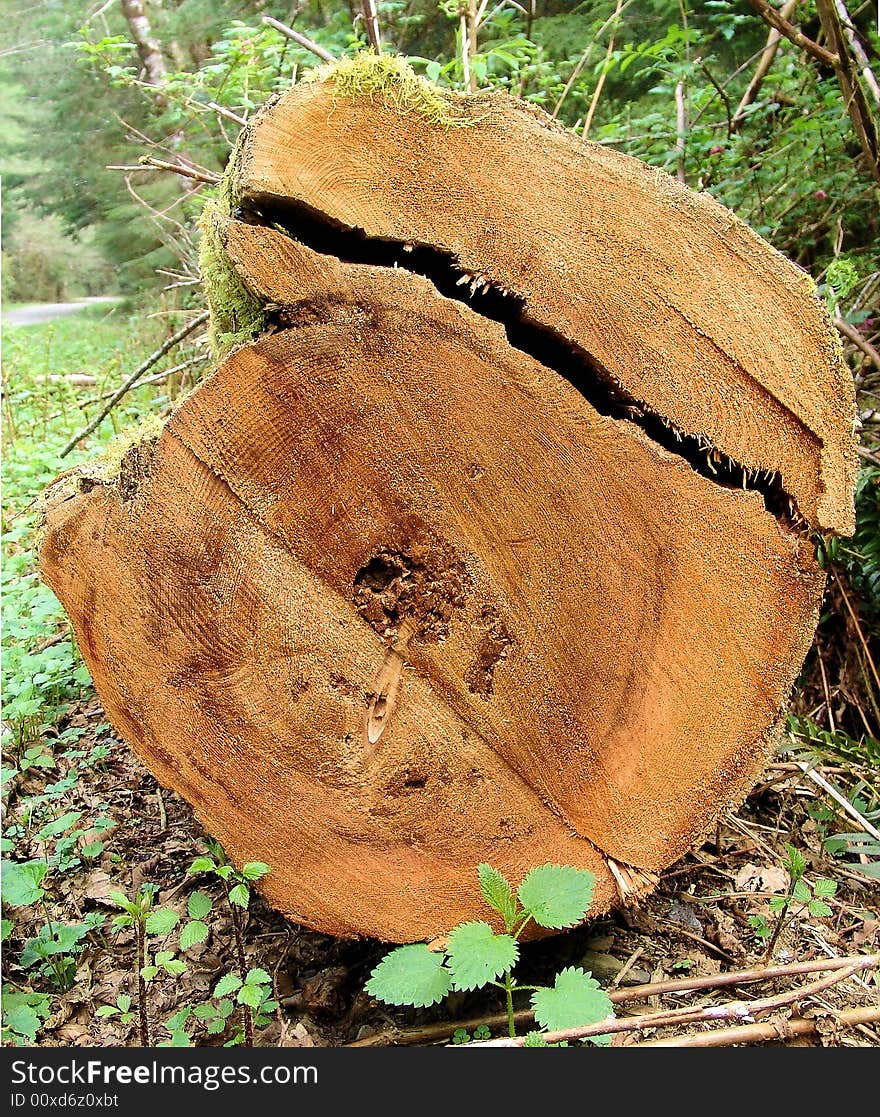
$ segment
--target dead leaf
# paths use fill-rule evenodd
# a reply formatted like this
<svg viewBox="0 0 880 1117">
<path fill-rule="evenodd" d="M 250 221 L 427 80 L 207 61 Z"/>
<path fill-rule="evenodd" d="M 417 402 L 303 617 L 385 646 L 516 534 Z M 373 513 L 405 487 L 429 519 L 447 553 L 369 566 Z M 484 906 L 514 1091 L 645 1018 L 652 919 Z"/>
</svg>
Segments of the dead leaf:
<svg viewBox="0 0 880 1117">
<path fill-rule="evenodd" d="M 789 892 L 790 882 L 789 874 L 779 866 L 760 866 L 750 863 L 741 868 L 735 877 L 735 885 L 738 892 L 759 892 L 777 894 L 783 894 Z"/>
</svg>

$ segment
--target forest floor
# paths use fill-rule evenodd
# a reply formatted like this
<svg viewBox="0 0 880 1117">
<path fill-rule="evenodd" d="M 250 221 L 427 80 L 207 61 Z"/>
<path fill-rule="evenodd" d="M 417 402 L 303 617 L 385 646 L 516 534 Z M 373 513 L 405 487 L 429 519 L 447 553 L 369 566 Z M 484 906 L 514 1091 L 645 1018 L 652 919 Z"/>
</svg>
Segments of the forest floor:
<svg viewBox="0 0 880 1117">
<path fill-rule="evenodd" d="M 159 1045 L 231 1044 L 242 1041 L 242 1008 L 216 988 L 239 988 L 249 973 L 257 998 L 255 1042 L 260 1045 L 323 1046 L 449 1043 L 483 1024 L 494 1039 L 507 1031 L 498 989 L 453 994 L 431 1009 L 391 1009 L 369 996 L 363 987 L 389 947 L 374 940 L 341 940 L 288 923 L 250 889 L 234 920 L 223 881 L 204 867 L 211 843 L 185 801 L 160 786 L 108 724 L 57 602 L 35 573 L 36 496 L 61 470 L 98 451 L 114 432 L 170 405 L 176 385 L 161 377 L 128 395 L 82 449 L 62 460 L 60 451 L 132 366 L 134 353 L 150 353 L 163 332 L 179 325 L 178 310 L 160 307 L 151 320 L 128 318 L 122 308 L 97 307 L 53 322 L 8 331 L 3 386 L 3 699 L 3 1043 L 48 1046 L 125 1046 L 142 1042 L 136 936 L 115 893 L 131 902 L 154 885 L 160 917 L 146 924 L 147 983 L 143 992 L 150 1042 Z M 692 1045 L 697 1034 L 730 1044 L 729 1025 L 770 1022 L 770 1043 L 879 1046 L 880 930 L 880 846 L 815 779 L 825 778 L 869 827 L 880 824 L 870 732 L 838 755 L 825 753 L 790 726 L 762 780 L 739 809 L 723 815 L 712 838 L 665 873 L 651 898 L 545 940 L 524 944 L 515 975 L 521 984 L 549 983 L 564 966 L 583 966 L 611 991 L 618 1015 L 639 1027 L 615 1035 L 614 1044 L 650 1043 L 665 1037 Z M 192 339 L 157 366 L 178 377 L 205 361 L 204 339 Z M 759 981 L 724 981 L 723 975 L 770 965 L 784 969 Z M 858 972 L 823 970 L 850 958 L 871 964 Z M 677 1011 L 668 1028 L 640 1018 L 661 1010 Z M 848 1025 L 846 1015 L 863 1008 L 874 1013 Z M 694 1021 L 700 1008 L 714 1013 L 714 1022 Z M 798 764 L 818 765 L 809 776 Z"/>
<path fill-rule="evenodd" d="M 789 763 L 774 764 L 740 809 L 723 816 L 712 839 L 664 873 L 657 893 L 637 907 L 621 909 L 569 932 L 523 946 L 518 975 L 522 982 L 550 982 L 563 966 L 582 965 L 609 989 L 639 996 L 639 985 L 709 977 L 759 966 L 832 960 L 880 951 L 879 883 L 829 856 L 823 846 L 834 811 L 806 775 Z M 110 918 L 120 911 L 109 896 L 117 889 L 131 898 L 148 880 L 160 885 L 156 903 L 186 919 L 189 895 L 205 888 L 215 901 L 205 941 L 181 951 L 177 929 L 153 944 L 186 961 L 186 973 L 156 976 L 148 988 L 149 1015 L 155 1040 L 168 1042 L 179 1013 L 208 1002 L 219 978 L 236 969 L 234 929 L 220 887 L 187 870 L 206 850 L 206 836 L 185 800 L 161 787 L 128 748 L 113 735 L 95 696 L 72 704 L 60 731 L 71 745 L 54 751 L 52 767 L 34 767 L 14 777 L 4 825 L 12 829 L 33 811 L 33 802 L 73 775 L 63 806 L 83 819 L 106 818 L 101 855 L 59 874 L 42 904 L 17 910 L 13 936 L 6 945 L 8 979 L 17 983 L 30 976 L 15 964 L 24 943 L 49 921 L 63 927 L 98 918 L 77 952 L 70 988 L 58 993 L 41 1031 L 41 1046 L 118 1046 L 139 1044 L 137 1020 L 98 1014 L 122 995 L 138 1000 L 133 929 L 110 930 Z M 493 1036 L 504 1036 L 503 997 L 495 990 L 453 994 L 433 1009 L 389 1009 L 364 993 L 365 982 L 388 948 L 373 940 L 340 940 L 287 922 L 254 893 L 242 928 L 247 965 L 269 972 L 276 1006 L 254 1037 L 257 1045 L 324 1046 L 451 1042 L 455 1028 L 487 1025 Z M 852 1046 L 880 1046 L 878 1023 L 840 1027 L 839 1012 L 878 1003 L 879 965 L 811 995 L 790 995 L 824 975 L 788 973 L 771 981 L 640 996 L 618 1006 L 618 1014 L 703 1008 L 776 995 L 781 1004 L 758 1018 L 784 1025 L 792 1016 L 817 1020 L 818 1033 L 788 1043 Z M 815 890 L 818 880 L 832 880 L 837 889 L 827 898 L 831 915 L 817 918 L 795 900 L 786 914 L 772 911 L 772 900 L 790 892 L 786 842 L 795 843 L 805 858 L 804 881 Z M 716 1030 L 726 1024 L 674 1024 L 618 1034 L 615 1045 Z M 194 1044 L 223 1044 L 236 1034 L 236 1014 L 220 1033 L 206 1034 L 204 1021 L 191 1013 L 184 1029 Z M 772 930 L 781 918 L 784 926 L 769 960 L 760 920 Z M 18 855 L 40 856 L 47 843 L 38 838 L 20 843 Z"/>
</svg>

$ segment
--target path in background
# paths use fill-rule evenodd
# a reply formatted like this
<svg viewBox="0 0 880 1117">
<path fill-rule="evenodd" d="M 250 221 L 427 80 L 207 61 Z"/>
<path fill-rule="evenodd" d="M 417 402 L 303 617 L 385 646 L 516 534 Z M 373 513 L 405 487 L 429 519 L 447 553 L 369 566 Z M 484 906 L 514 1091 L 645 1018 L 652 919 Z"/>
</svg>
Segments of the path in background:
<svg viewBox="0 0 880 1117">
<path fill-rule="evenodd" d="M 109 304 L 120 301 L 118 297 L 110 296 L 94 296 L 71 302 L 30 304 L 18 306 L 3 312 L 2 319 L 5 326 L 24 326 L 44 323 L 74 313 L 92 305 Z"/>
</svg>

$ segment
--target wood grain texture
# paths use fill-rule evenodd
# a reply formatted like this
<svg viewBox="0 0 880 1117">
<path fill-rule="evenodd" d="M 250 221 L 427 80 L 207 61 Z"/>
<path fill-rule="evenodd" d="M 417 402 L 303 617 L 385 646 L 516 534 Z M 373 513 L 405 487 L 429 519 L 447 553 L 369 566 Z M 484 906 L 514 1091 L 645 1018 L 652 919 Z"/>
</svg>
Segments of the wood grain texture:
<svg viewBox="0 0 880 1117">
<path fill-rule="evenodd" d="M 465 272 L 481 275 L 524 298 L 528 317 L 577 343 L 634 395 L 687 432 L 702 434 L 724 453 L 754 469 L 780 471 L 802 514 L 815 526 L 851 534 L 854 524 L 851 494 L 856 470 L 854 391 L 837 338 L 807 276 L 706 193 L 693 192 L 653 167 L 552 126 L 545 114 L 498 93 L 458 99 L 459 109 L 474 119 L 472 127 L 449 129 L 413 114 L 401 115 L 377 98 L 337 98 L 331 83 L 297 86 L 259 113 L 247 131 L 238 186 L 242 199 L 300 201 L 343 225 L 375 238 L 435 246 L 452 254 Z"/>
<path fill-rule="evenodd" d="M 160 434 L 133 446 L 113 480 L 68 477 L 48 492 L 40 569 L 66 608 L 109 718 L 163 783 L 182 793 L 235 861 L 270 864 L 260 889 L 285 916 L 330 933 L 409 941 L 440 936 L 462 919 L 485 918 L 474 869 L 487 860 L 517 882 L 531 866 L 554 861 L 588 868 L 598 876 L 593 915 L 640 894 L 710 829 L 722 808 L 741 799 L 762 770 L 811 639 L 825 582 L 807 532 L 770 513 L 760 492 L 724 485 L 620 415 L 604 414 L 559 370 L 512 342 L 506 327 L 412 271 L 317 251 L 296 238 L 297 199 L 338 225 L 434 247 L 519 295 L 538 336 L 564 337 L 683 430 L 705 434 L 746 466 L 779 472 L 811 525 L 851 521 L 851 398 L 831 336 L 801 275 L 715 205 L 680 193 L 642 166 L 570 139 L 521 107 L 493 97 L 466 103 L 482 114 L 474 127 L 435 135 L 425 121 L 340 101 L 316 85 L 287 95 L 259 116 L 239 155 L 242 220 L 217 221 L 224 259 L 268 312 L 268 331 L 237 350 L 171 414 Z M 269 194 L 288 203 L 286 230 L 252 223 Z"/>
</svg>

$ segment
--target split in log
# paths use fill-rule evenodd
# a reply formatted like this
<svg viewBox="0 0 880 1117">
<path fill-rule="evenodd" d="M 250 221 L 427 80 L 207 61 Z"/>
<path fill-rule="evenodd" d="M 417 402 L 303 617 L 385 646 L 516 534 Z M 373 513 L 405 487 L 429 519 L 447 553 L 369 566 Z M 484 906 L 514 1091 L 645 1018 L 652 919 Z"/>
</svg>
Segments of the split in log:
<svg viewBox="0 0 880 1117">
<path fill-rule="evenodd" d="M 322 73 L 266 106 L 244 132 L 210 225 L 209 290 L 219 340 L 238 344 L 154 435 L 130 447 L 116 476 L 68 477 L 48 494 L 41 570 L 67 609 L 109 718 L 163 783 L 182 793 L 236 861 L 265 860 L 264 894 L 286 916 L 331 933 L 404 941 L 433 938 L 466 918 L 484 918 L 474 867 L 487 860 L 517 881 L 536 863 L 571 863 L 597 874 L 595 913 L 642 894 L 751 787 L 766 761 L 814 628 L 824 584 L 810 532 L 853 529 L 854 395 L 836 337 L 807 277 L 723 208 L 640 162 L 579 140 L 507 95 L 441 95 L 391 60 L 368 56 Z"/>
</svg>

